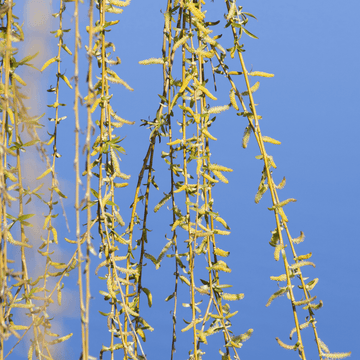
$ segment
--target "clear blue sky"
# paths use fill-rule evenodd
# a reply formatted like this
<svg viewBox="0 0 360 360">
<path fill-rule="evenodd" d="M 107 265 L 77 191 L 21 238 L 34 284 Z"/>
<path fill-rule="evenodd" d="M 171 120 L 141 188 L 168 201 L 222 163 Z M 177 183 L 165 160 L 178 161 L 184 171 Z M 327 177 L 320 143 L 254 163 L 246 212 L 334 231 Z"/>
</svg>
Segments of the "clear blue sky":
<svg viewBox="0 0 360 360">
<path fill-rule="evenodd" d="M 297 2 L 273 1 L 238 1 L 244 10 L 255 15 L 259 21 L 251 19 L 247 27 L 259 40 L 243 37 L 246 51 L 244 57 L 248 69 L 275 73 L 274 79 L 260 79 L 260 88 L 254 95 L 262 119 L 261 124 L 263 134 L 282 141 L 282 146 L 267 144 L 267 152 L 273 156 L 277 166 L 274 175 L 276 182 L 286 176 L 287 186 L 279 192 L 280 199 L 296 198 L 298 202 L 285 207 L 293 238 L 303 231 L 307 239 L 297 249 L 302 255 L 312 251 L 316 268 L 308 267 L 302 273 L 310 278 L 318 277 L 320 281 L 312 293 L 324 302 L 324 307 L 315 313 L 320 338 L 329 346 L 331 352 L 352 352 L 352 359 L 360 359 L 359 338 L 359 239 L 359 149 L 360 117 L 357 111 L 359 101 L 360 63 L 358 15 L 360 10 L 360 2 L 311 1 Z M 235 335 L 254 329 L 253 335 L 239 351 L 240 359 L 269 359 L 286 360 L 299 358 L 297 354 L 280 348 L 274 337 L 291 344 L 288 338 L 293 322 L 290 301 L 285 297 L 275 300 L 270 307 L 265 307 L 267 300 L 278 288 L 268 277 L 284 273 L 283 264 L 274 260 L 273 249 L 268 243 L 275 225 L 273 213 L 266 209 L 272 205 L 268 192 L 257 206 L 254 202 L 263 164 L 254 157 L 260 153 L 253 137 L 246 150 L 241 147 L 241 138 L 247 122 L 232 109 L 218 117 L 211 131 L 219 140 L 212 143 L 212 156 L 218 162 L 235 170 L 228 177 L 230 183 L 215 186 L 215 209 L 230 225 L 232 233 L 222 241 L 221 247 L 232 252 L 227 262 L 233 273 L 222 277 L 222 282 L 232 284 L 234 292 L 246 293 L 243 300 L 232 304 L 231 309 L 240 311 L 232 321 L 232 329 Z M 133 1 L 120 16 L 120 22 L 109 35 L 122 62 L 115 70 L 135 90 L 131 93 L 119 85 L 112 85 L 112 105 L 123 118 L 137 122 L 132 126 L 125 126 L 118 130 L 127 153 L 122 159 L 121 169 L 132 176 L 128 190 L 119 191 L 116 199 L 126 222 L 130 219 L 129 206 L 132 201 L 139 170 L 148 145 L 149 132 L 141 124 L 140 119 L 154 118 L 159 101 L 158 94 L 162 92 L 162 66 L 140 66 L 138 61 L 152 57 L 161 57 L 163 17 L 159 10 L 165 10 L 166 1 Z M 172 302 L 165 303 L 164 298 L 173 292 L 173 260 L 165 258 L 159 271 L 148 261 L 143 284 L 153 292 L 153 306 L 149 311 L 144 300 L 142 315 L 156 330 L 148 335 L 144 348 L 148 359 L 169 359 L 171 343 L 171 316 Z M 64 220 L 59 216 L 56 225 L 62 237 L 75 238 L 75 230 L 73 200 L 75 175 L 73 169 L 74 124 L 72 110 L 73 94 L 64 87 L 60 97 L 68 103 L 67 111 L 68 119 L 59 126 L 59 151 L 63 156 L 57 162 L 57 170 L 64 183 L 63 189 L 69 198 L 64 201 L 72 234 L 67 233 Z M 94 278 L 91 293 L 94 298 L 91 304 L 91 355 L 97 357 L 102 344 L 108 347 L 110 338 L 105 319 L 98 314 L 97 309 L 108 312 L 111 308 L 97 291 L 106 289 L 106 284 Z M 78 359 L 80 354 L 80 322 L 78 318 L 78 300 L 73 296 L 69 302 L 64 299 L 65 312 L 58 315 L 64 335 L 71 332 L 76 333 L 63 349 L 58 358 Z M 166 241 L 164 234 L 170 235 L 171 213 L 164 208 L 158 214 L 151 213 L 148 224 L 151 230 L 147 252 L 157 256 Z M 161 191 L 151 191 L 151 210 L 169 189 L 167 167 L 159 155 L 166 147 L 164 140 L 156 150 L 155 175 Z M 222 25 L 217 26 L 214 34 L 224 33 L 221 44 L 226 48 L 231 47 L 230 29 L 223 29 L 224 1 L 207 1 L 207 19 L 211 21 L 222 20 Z M 190 331 L 182 335 L 183 319 L 190 320 L 190 310 L 179 306 L 176 359 L 186 359 L 191 345 Z M 54 100 L 43 90 L 55 84 L 54 68 L 37 75 L 43 89 L 41 113 L 48 110 L 45 106 Z M 307 360 L 318 359 L 311 328 L 303 331 Z M 219 359 L 218 350 L 223 344 L 220 336 L 214 337 L 209 345 L 203 347 L 206 352 L 204 359 Z M 228 104 L 229 85 L 217 75 L 219 105 Z M 63 282 L 70 295 L 76 293 L 77 271 Z M 72 59 L 64 53 L 62 66 L 69 79 L 73 73 Z M 57 47 L 50 36 L 46 43 L 48 58 L 56 56 Z M 68 3 L 65 18 L 68 26 L 72 26 L 73 3 Z M 87 0 L 81 5 L 82 25 L 87 24 Z M 86 58 L 82 52 L 80 80 L 85 80 Z M 70 257 L 74 249 L 62 240 L 60 246 Z M 180 302 L 189 302 L 187 288 L 183 284 Z M 20 347 L 12 358 L 23 358 L 25 349 Z M 73 50 L 73 33 L 69 33 L 67 45 Z M 52 1 L 52 13 L 57 12 L 58 1 Z M 238 76 L 237 85 L 245 90 L 243 79 Z M 92 256 L 92 270 L 101 261 Z M 94 232 L 93 243 L 97 251 L 99 240 Z M 235 61 L 229 61 L 235 71 L 241 66 Z M 300 322 L 304 322 L 305 311 L 299 310 Z M 82 32 L 83 44 L 87 44 L 87 36 Z M 86 95 L 86 87 L 82 86 L 82 96 Z M 48 111 L 44 119 L 54 115 Z M 51 122 L 47 129 L 52 130 Z"/>
</svg>

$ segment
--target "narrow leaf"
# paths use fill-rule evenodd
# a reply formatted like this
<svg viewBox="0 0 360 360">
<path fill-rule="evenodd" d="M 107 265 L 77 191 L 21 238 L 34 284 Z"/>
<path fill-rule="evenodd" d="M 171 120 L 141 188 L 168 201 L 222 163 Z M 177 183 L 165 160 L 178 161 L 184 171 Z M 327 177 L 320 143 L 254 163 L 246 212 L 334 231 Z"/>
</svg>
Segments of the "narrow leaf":
<svg viewBox="0 0 360 360">
<path fill-rule="evenodd" d="M 57 61 L 57 57 L 53 57 L 55 58 L 52 58 L 45 62 L 45 63 L 42 67 L 40 71 L 42 72 L 44 70 L 51 64 Z"/>
<path fill-rule="evenodd" d="M 47 169 L 43 174 L 36 178 L 36 180 L 39 180 L 43 178 L 47 175 L 52 171 L 52 167 L 51 167 Z"/>
<path fill-rule="evenodd" d="M 147 295 L 148 302 L 148 306 L 151 307 L 152 305 L 152 295 L 150 291 L 149 290 L 149 289 L 143 287 L 141 288 L 143 292 Z"/>
</svg>

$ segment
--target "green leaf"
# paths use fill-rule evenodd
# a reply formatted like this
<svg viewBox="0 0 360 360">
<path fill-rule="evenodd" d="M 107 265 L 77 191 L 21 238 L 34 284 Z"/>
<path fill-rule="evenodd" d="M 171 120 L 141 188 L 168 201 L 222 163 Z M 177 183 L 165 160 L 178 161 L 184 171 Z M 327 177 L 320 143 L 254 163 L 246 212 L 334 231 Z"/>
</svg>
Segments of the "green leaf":
<svg viewBox="0 0 360 360">
<path fill-rule="evenodd" d="M 62 193 L 56 186 L 54 189 L 57 194 L 63 198 L 67 198 L 67 196 Z"/>
<path fill-rule="evenodd" d="M 101 311 L 99 311 L 100 314 L 107 317 L 112 313 L 105 313 Z"/>
<path fill-rule="evenodd" d="M 148 306 L 151 307 L 152 305 L 152 295 L 150 291 L 149 290 L 149 289 L 143 287 L 141 288 L 143 292 L 147 295 L 148 302 Z"/>
<path fill-rule="evenodd" d="M 246 12 L 242 12 L 242 14 L 244 14 L 253 18 L 257 20 L 257 19 L 253 14 Z"/>
<path fill-rule="evenodd" d="M 34 145 L 40 141 L 36 139 L 31 141 L 30 141 L 22 145 L 25 147 L 31 146 Z"/>
<path fill-rule="evenodd" d="M 157 266 L 157 262 L 156 258 L 152 255 L 147 253 L 144 253 L 144 255 L 145 257 L 153 262 L 155 266 Z"/>
<path fill-rule="evenodd" d="M 249 36 L 255 39 L 257 39 L 259 38 L 250 32 L 244 27 L 242 27 L 242 30 Z"/>
<path fill-rule="evenodd" d="M 108 200 L 106 203 L 106 205 L 112 206 L 116 206 L 118 205 L 113 202 L 114 201 Z"/>
<path fill-rule="evenodd" d="M 179 277 L 181 281 L 185 283 L 189 286 L 190 286 L 190 282 L 185 276 L 181 275 Z"/>
<path fill-rule="evenodd" d="M 175 293 L 173 293 L 167 297 L 166 298 L 165 300 L 166 302 L 172 299 L 175 295 Z"/>
<path fill-rule="evenodd" d="M 36 214 L 25 214 L 27 215 L 23 215 L 19 216 L 17 220 L 21 222 L 24 220 L 28 219 L 34 216 Z"/>
<path fill-rule="evenodd" d="M 90 190 L 94 197 L 96 197 L 98 200 L 99 196 L 98 194 L 94 189 L 90 189 Z"/>
<path fill-rule="evenodd" d="M 22 60 L 17 63 L 20 65 L 27 65 L 26 63 L 30 61 L 36 57 L 39 53 L 38 51 L 36 54 L 27 56 L 22 59 Z"/>
</svg>

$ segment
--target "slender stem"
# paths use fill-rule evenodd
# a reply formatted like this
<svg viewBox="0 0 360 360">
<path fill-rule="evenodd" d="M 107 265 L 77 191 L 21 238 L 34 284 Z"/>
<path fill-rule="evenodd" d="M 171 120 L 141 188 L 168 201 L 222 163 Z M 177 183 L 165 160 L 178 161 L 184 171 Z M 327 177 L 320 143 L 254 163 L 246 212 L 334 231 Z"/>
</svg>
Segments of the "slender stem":
<svg viewBox="0 0 360 360">
<path fill-rule="evenodd" d="M 90 0 L 89 9 L 88 11 L 89 23 L 88 58 L 88 75 L 87 73 L 88 89 L 87 114 L 87 130 L 85 147 L 87 151 L 86 156 L 87 171 L 86 178 L 86 191 L 85 198 L 87 209 L 87 220 L 86 243 L 86 263 L 85 267 L 86 279 L 85 315 L 85 324 L 86 328 L 85 337 L 87 345 L 89 340 L 90 304 L 91 295 L 90 290 L 90 249 L 92 248 L 91 239 L 91 208 L 90 203 L 91 199 L 90 194 L 92 173 L 91 172 L 91 153 L 90 149 L 91 141 L 91 131 L 93 127 L 91 115 L 91 110 L 92 100 L 94 97 L 94 91 L 92 81 L 92 65 L 93 55 L 92 51 L 93 43 L 93 11 L 94 1 Z"/>
<path fill-rule="evenodd" d="M 81 263 L 82 263 L 81 241 L 80 234 L 80 214 L 79 191 L 79 187 L 81 182 L 80 178 L 79 159 L 79 134 L 80 130 L 78 104 L 80 96 L 79 89 L 79 78 L 78 57 L 78 53 L 80 45 L 79 20 L 79 0 L 75 0 L 75 8 L 74 12 L 75 24 L 75 38 L 74 61 L 75 98 L 74 103 L 75 127 L 75 158 L 74 162 L 75 168 L 75 206 L 77 250 L 78 256 L 78 280 L 80 303 L 81 322 L 82 340 L 82 357 L 84 360 L 88 360 L 89 353 L 88 334 L 88 326 L 86 316 L 86 309 L 84 305 L 84 295 Z"/>
<path fill-rule="evenodd" d="M 0 203 L 0 215 L 1 247 L 1 271 L 0 275 L 1 283 L 1 290 L 3 298 L 2 300 L 6 305 L 7 299 L 7 227 L 6 214 L 7 212 L 6 207 L 7 187 L 4 174 L 4 170 L 6 167 L 6 154 L 5 150 L 7 146 L 5 133 L 7 121 L 7 109 L 9 105 L 9 86 L 10 66 L 11 42 L 12 2 L 10 1 L 10 6 L 7 15 L 7 23 L 5 55 L 4 64 L 5 62 L 5 80 L 4 93 L 2 105 L 3 108 L 2 113 L 2 126 L 0 136 L 0 146 L 2 147 L 0 150 Z M 4 338 L 0 337 L 0 359 L 2 360 L 4 355 Z M 1 306 L 1 323 L 2 327 L 5 327 L 5 321 L 4 317 L 5 311 L 5 306 Z"/>
</svg>

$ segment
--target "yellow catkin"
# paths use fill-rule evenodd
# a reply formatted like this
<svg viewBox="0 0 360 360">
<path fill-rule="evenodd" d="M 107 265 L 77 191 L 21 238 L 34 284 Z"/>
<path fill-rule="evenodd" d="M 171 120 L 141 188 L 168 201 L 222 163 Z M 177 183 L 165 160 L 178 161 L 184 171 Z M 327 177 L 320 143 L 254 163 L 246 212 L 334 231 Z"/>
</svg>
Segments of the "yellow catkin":
<svg viewBox="0 0 360 360">
<path fill-rule="evenodd" d="M 274 77 L 274 74 L 267 73 L 258 71 L 256 71 L 248 73 L 249 76 L 257 76 L 271 78 L 269 77 Z"/>
<path fill-rule="evenodd" d="M 201 21 L 205 18 L 205 15 L 198 9 L 197 8 L 194 3 L 191 3 L 187 4 L 187 7 L 196 18 Z"/>
<path fill-rule="evenodd" d="M 125 187 L 129 185 L 128 183 L 114 183 L 114 185 L 116 188 L 120 188 Z"/>
<path fill-rule="evenodd" d="M 7 178 L 8 178 L 13 182 L 17 182 L 18 180 L 12 173 L 5 169 L 3 169 L 4 173 L 6 177 Z"/>
<path fill-rule="evenodd" d="M 112 149 L 110 149 L 110 155 L 113 165 L 114 169 L 116 174 L 120 174 L 121 173 L 119 163 L 114 150 Z"/>
<path fill-rule="evenodd" d="M 233 294 L 223 293 L 222 296 L 223 299 L 229 301 L 233 301 L 240 300 L 244 298 L 244 294 Z"/>
<path fill-rule="evenodd" d="M 168 142 L 167 145 L 170 146 L 176 145 L 182 143 L 182 140 L 180 139 L 178 139 L 171 142 Z"/>
<path fill-rule="evenodd" d="M 283 189 L 286 183 L 286 179 L 284 176 L 282 180 L 279 184 L 280 185 L 274 186 L 278 189 Z"/>
<path fill-rule="evenodd" d="M 312 255 L 311 251 L 310 253 L 309 253 L 305 255 L 301 255 L 297 257 L 297 260 L 300 261 L 309 259 Z"/>
<path fill-rule="evenodd" d="M 227 184 L 229 182 L 227 178 L 219 171 L 215 170 L 212 170 L 212 171 L 216 177 L 217 176 L 219 179 L 219 180 Z"/>
<path fill-rule="evenodd" d="M 212 177 L 205 173 L 203 173 L 202 176 L 209 181 L 214 183 L 218 183 L 219 181 L 215 179 L 212 178 Z"/>
<path fill-rule="evenodd" d="M 208 114 L 218 114 L 229 109 L 230 107 L 230 105 L 224 105 L 222 106 L 218 106 L 212 107 L 208 109 Z"/>
<path fill-rule="evenodd" d="M 214 31 L 207 28 L 204 26 L 203 25 L 200 21 L 195 21 L 194 24 L 198 29 L 201 32 L 205 35 L 209 34 L 213 32 Z"/>
<path fill-rule="evenodd" d="M 226 54 L 226 52 L 224 48 L 218 43 L 213 39 L 207 35 L 203 39 L 211 45 L 216 47 L 222 52 L 225 54 Z"/>
<path fill-rule="evenodd" d="M 213 100 L 217 100 L 217 98 L 210 93 L 206 88 L 200 85 L 199 87 L 198 85 L 198 90 L 200 90 L 201 91 L 211 99 Z"/>
<path fill-rule="evenodd" d="M 182 219 L 177 219 L 173 224 L 171 230 L 172 231 L 174 231 L 177 226 L 182 222 Z"/>
<path fill-rule="evenodd" d="M 289 266 L 292 270 L 295 270 L 303 266 L 307 266 L 310 265 L 314 267 L 315 269 L 315 264 L 309 261 L 302 261 L 298 262 Z"/>
<path fill-rule="evenodd" d="M 197 49 L 196 51 L 195 49 L 195 53 L 199 56 L 201 56 L 207 58 L 211 58 L 216 54 L 212 51 L 206 51 Z"/>
<path fill-rule="evenodd" d="M 261 82 L 256 82 L 250 89 L 251 93 L 253 93 L 258 90 L 260 83 Z M 244 96 L 245 96 L 249 95 L 249 91 L 246 91 L 241 94 Z"/>
<path fill-rule="evenodd" d="M 206 137 L 212 140 L 216 141 L 218 139 L 216 138 L 209 133 L 205 128 L 202 132 Z"/>
<path fill-rule="evenodd" d="M 277 262 L 278 260 L 279 262 L 280 252 L 284 247 L 283 245 L 279 244 L 277 245 L 276 245 L 274 253 L 274 258 Z"/>
<path fill-rule="evenodd" d="M 13 72 L 12 75 L 13 78 L 22 85 L 24 86 L 28 86 L 27 85 L 25 82 L 20 76 Z"/>
<path fill-rule="evenodd" d="M 286 281 L 286 274 L 283 274 L 279 276 L 270 276 L 270 278 L 271 280 L 280 282 L 281 281 Z"/>
<path fill-rule="evenodd" d="M 230 253 L 229 251 L 225 251 L 219 248 L 217 248 L 214 250 L 214 254 L 218 256 L 227 257 L 231 254 Z"/>
<path fill-rule="evenodd" d="M 214 170 L 227 172 L 231 172 L 234 171 L 230 168 L 228 168 L 224 166 L 216 164 L 212 164 L 208 166 L 211 171 Z"/>
<path fill-rule="evenodd" d="M 293 304 L 296 306 L 308 305 L 309 304 L 317 298 L 318 297 L 314 296 L 313 297 L 306 299 L 298 301 L 294 301 Z M 305 324 L 301 324 L 303 325 L 300 325 L 300 330 L 301 330 L 306 327 Z"/>
<path fill-rule="evenodd" d="M 186 189 L 187 187 L 187 185 L 182 185 L 182 186 L 178 188 L 178 189 L 174 191 L 174 193 L 178 193 Z"/>
<path fill-rule="evenodd" d="M 231 269 L 224 265 L 220 264 L 216 264 L 211 268 L 214 270 L 221 271 L 229 273 L 231 273 Z"/>
<path fill-rule="evenodd" d="M 116 294 L 113 289 L 113 283 L 110 276 L 108 276 L 107 281 L 107 285 L 108 291 L 110 295 L 113 299 L 116 299 Z"/>
<path fill-rule="evenodd" d="M 295 348 L 295 346 L 293 345 L 288 345 L 284 343 L 278 338 L 276 336 L 276 340 L 280 346 L 288 350 L 294 350 Z"/>
<path fill-rule="evenodd" d="M 194 75 L 188 75 L 184 80 L 184 81 L 179 91 L 179 93 L 180 93 L 184 92 L 190 81 L 192 80 L 193 76 Z"/>
<path fill-rule="evenodd" d="M 244 133 L 242 140 L 242 146 L 243 148 L 247 148 L 251 133 L 251 129 L 250 125 L 246 127 Z"/>
<path fill-rule="evenodd" d="M 197 160 L 197 167 L 196 171 L 197 175 L 199 174 L 202 166 L 202 160 L 203 159 L 199 158 Z"/>
<path fill-rule="evenodd" d="M 127 89 L 131 91 L 135 90 L 129 86 L 125 81 L 119 78 L 111 77 L 106 76 L 106 79 L 111 82 L 116 84 L 120 84 L 122 85 Z"/>
<path fill-rule="evenodd" d="M 92 28 L 92 30 L 93 34 L 99 32 L 103 30 L 103 26 L 102 25 L 98 25 Z M 86 26 L 86 31 L 89 32 L 90 28 L 89 26 Z"/>
<path fill-rule="evenodd" d="M 169 33 L 170 31 L 170 22 L 171 24 L 170 12 L 168 11 L 164 13 L 165 29 L 165 31 Z"/>
<path fill-rule="evenodd" d="M 214 232 L 215 234 L 220 235 L 230 235 L 231 232 L 229 231 L 215 229 Z"/>
<path fill-rule="evenodd" d="M 277 167 L 273 159 L 273 156 L 269 155 L 268 154 L 267 158 L 269 166 L 274 167 L 272 168 L 277 168 Z"/>
<path fill-rule="evenodd" d="M 145 60 L 139 61 L 140 66 L 141 65 L 146 65 L 155 64 L 159 64 L 163 65 L 164 63 L 163 59 L 161 58 L 150 58 Z"/>
<path fill-rule="evenodd" d="M 174 45 L 172 51 L 173 52 L 186 42 L 189 38 L 188 34 L 187 36 L 185 36 L 178 40 Z"/>
<path fill-rule="evenodd" d="M 59 306 L 61 306 L 62 295 L 61 292 L 61 288 L 60 284 L 57 288 L 57 301 Z"/>
<path fill-rule="evenodd" d="M 122 1 L 118 0 L 109 0 L 110 4 L 118 6 L 125 7 L 129 5 L 131 1 L 131 0 Z"/>
<path fill-rule="evenodd" d="M 111 112 L 111 115 L 113 118 L 121 123 L 132 125 L 136 123 L 133 121 L 126 120 L 117 115 L 116 114 L 115 112 Z M 112 125 L 114 125 L 113 123 Z"/>
<path fill-rule="evenodd" d="M 180 96 L 180 92 L 176 94 L 173 99 L 169 109 L 172 110 L 175 105 L 177 101 Z"/>
<path fill-rule="evenodd" d="M 290 199 L 287 199 L 276 204 L 270 208 L 267 208 L 271 211 L 277 208 L 280 208 L 286 205 L 291 202 L 296 202 L 297 200 L 293 198 L 288 198 Z"/>
<path fill-rule="evenodd" d="M 57 57 L 53 57 L 55 58 L 52 58 L 45 62 L 40 71 L 42 72 L 43 71 L 51 64 L 57 61 L 58 61 Z"/>
<path fill-rule="evenodd" d="M 309 292 L 310 291 L 315 287 L 319 280 L 320 279 L 316 278 L 315 279 L 311 281 L 307 284 L 306 283 L 306 288 Z"/>
<path fill-rule="evenodd" d="M 96 109 L 99 104 L 100 104 L 101 100 L 101 98 L 98 98 L 93 104 L 90 111 L 92 114 Z"/>
<path fill-rule="evenodd" d="M 185 107 L 185 111 L 187 111 L 194 117 L 195 116 L 193 110 L 189 107 Z"/>
<path fill-rule="evenodd" d="M 231 89 L 230 93 L 229 97 L 230 95 L 230 102 L 233 107 L 237 110 L 239 110 L 239 108 L 236 101 L 235 94 L 234 90 L 232 89 Z"/>
<path fill-rule="evenodd" d="M 262 184 L 264 185 L 260 185 L 257 193 L 255 197 L 255 203 L 259 203 L 259 202 L 269 187 L 268 184 Z"/>
<path fill-rule="evenodd" d="M 201 86 L 201 84 L 197 78 L 198 77 L 194 77 L 194 81 L 197 86 Z"/>
<path fill-rule="evenodd" d="M 121 14 L 123 11 L 123 9 L 117 8 L 113 6 L 107 6 L 105 10 L 106 12 L 116 14 Z"/>
<path fill-rule="evenodd" d="M 218 216 L 214 218 L 216 219 L 215 220 L 220 223 L 227 229 L 229 229 L 229 227 L 226 222 L 225 220 Z"/>
<path fill-rule="evenodd" d="M 292 241 L 293 243 L 298 244 L 304 241 L 305 237 L 304 233 L 301 230 L 300 235 L 300 236 L 296 238 L 293 238 Z"/>
<path fill-rule="evenodd" d="M 131 175 L 123 174 L 125 173 L 121 173 L 117 175 L 119 176 L 118 177 L 122 179 L 127 180 L 131 178 Z"/>
<path fill-rule="evenodd" d="M 229 20 L 234 16 L 236 8 L 236 1 L 234 0 L 233 1 L 230 8 L 229 12 L 226 19 Z"/>
<path fill-rule="evenodd" d="M 279 145 L 282 143 L 279 141 L 274 139 L 267 136 L 262 136 L 263 141 L 266 142 L 277 145 Z"/>
</svg>

